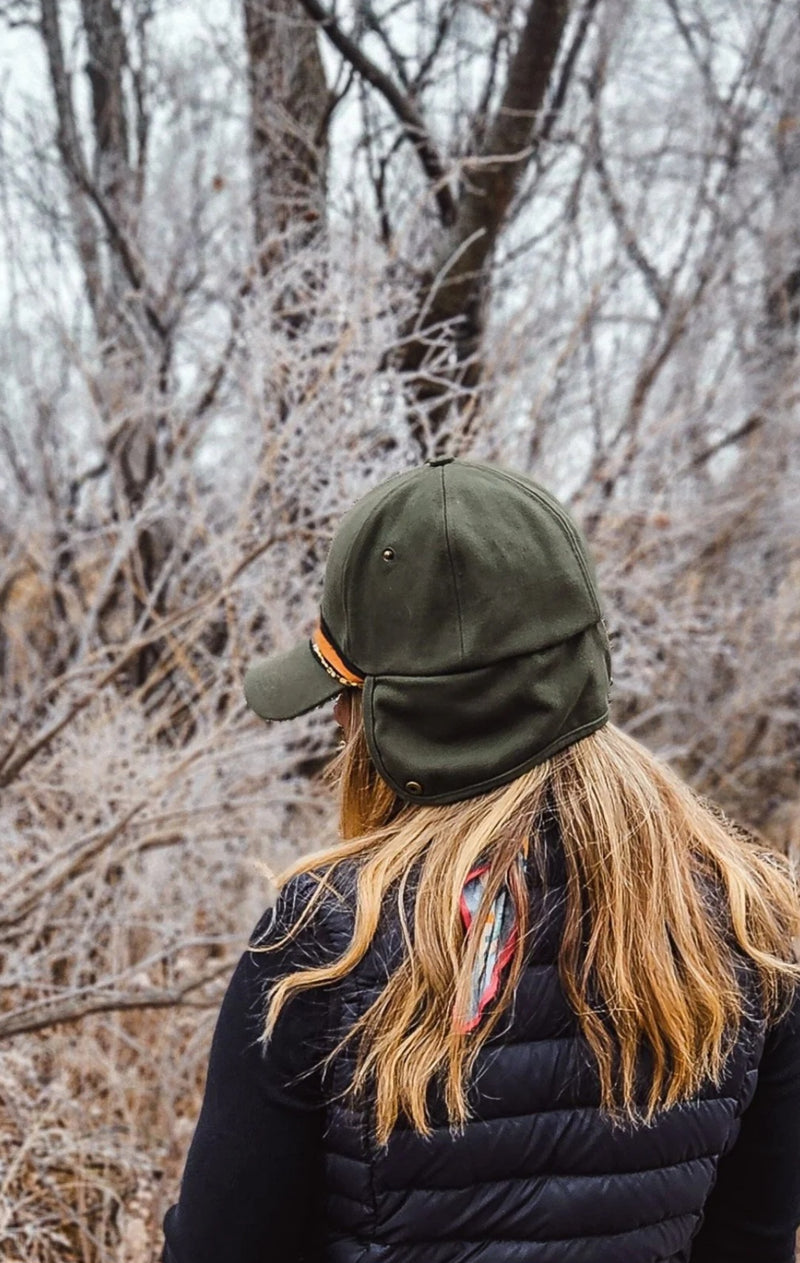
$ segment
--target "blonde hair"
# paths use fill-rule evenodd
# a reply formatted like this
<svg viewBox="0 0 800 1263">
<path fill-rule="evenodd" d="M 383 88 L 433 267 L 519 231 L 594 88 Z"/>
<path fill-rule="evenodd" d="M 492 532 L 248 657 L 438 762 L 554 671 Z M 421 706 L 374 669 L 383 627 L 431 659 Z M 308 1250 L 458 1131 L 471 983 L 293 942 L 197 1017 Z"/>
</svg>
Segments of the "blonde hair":
<svg viewBox="0 0 800 1263">
<path fill-rule="evenodd" d="M 507 1008 L 523 966 L 529 930 L 528 894 L 518 861 L 521 847 L 546 878 L 540 823 L 549 809 L 558 819 L 566 867 L 566 908 L 558 961 L 561 984 L 598 1064 L 602 1107 L 613 1120 L 650 1121 L 656 1112 L 691 1097 L 709 1077 L 718 1084 L 749 1004 L 737 946 L 755 970 L 763 1013 L 774 1021 L 787 1006 L 800 969 L 793 956 L 800 929 L 800 898 L 789 861 L 760 845 L 696 796 L 670 769 L 620 730 L 609 724 L 494 792 L 447 806 L 405 805 L 380 778 L 369 756 L 356 703 L 351 734 L 333 768 L 339 791 L 341 841 L 331 849 L 303 858 L 282 875 L 280 885 L 302 872 L 315 876 L 318 886 L 289 936 L 306 924 L 346 863 L 356 876 L 355 924 L 348 948 L 334 963 L 301 969 L 280 980 L 270 992 L 265 1033 L 268 1038 L 285 1003 L 300 991 L 336 981 L 349 973 L 367 953 L 382 914 L 392 904 L 402 929 L 405 951 L 378 997 L 336 1047 L 356 1039 L 355 1071 L 350 1091 L 374 1101 L 376 1139 L 384 1144 L 401 1114 L 423 1135 L 430 1131 L 426 1100 L 432 1080 L 440 1084 L 451 1125 L 461 1128 L 468 1118 L 467 1088 L 476 1056 Z M 473 1033 L 463 1031 L 481 926 L 504 882 L 514 898 L 520 932 L 497 999 Z M 463 926 L 459 903 L 466 878 L 479 861 L 488 865 L 484 895 L 469 932 Z M 651 1051 L 652 1074 L 644 1106 L 634 1090 L 641 1048 Z M 413 918 L 408 918 L 406 893 L 413 880 Z"/>
</svg>

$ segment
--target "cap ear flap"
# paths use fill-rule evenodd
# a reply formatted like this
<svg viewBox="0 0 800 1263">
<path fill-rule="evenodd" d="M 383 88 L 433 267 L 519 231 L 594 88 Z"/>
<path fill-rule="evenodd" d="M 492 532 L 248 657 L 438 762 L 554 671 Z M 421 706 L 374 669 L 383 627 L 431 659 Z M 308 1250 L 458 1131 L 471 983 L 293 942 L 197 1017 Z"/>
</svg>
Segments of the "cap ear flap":
<svg viewBox="0 0 800 1263">
<path fill-rule="evenodd" d="M 570 638 L 539 652 L 508 659 L 477 670 L 437 676 L 367 677 L 364 693 L 364 728 L 369 751 L 381 776 L 400 797 L 410 802 L 445 803 L 467 798 L 505 783 L 608 722 L 608 680 L 606 640 L 598 623 Z"/>
<path fill-rule="evenodd" d="M 599 625 L 602 633 L 609 690 L 613 682 L 613 669 L 611 653 L 611 646 L 610 637 L 607 624 L 604 617 L 602 618 Z"/>
</svg>

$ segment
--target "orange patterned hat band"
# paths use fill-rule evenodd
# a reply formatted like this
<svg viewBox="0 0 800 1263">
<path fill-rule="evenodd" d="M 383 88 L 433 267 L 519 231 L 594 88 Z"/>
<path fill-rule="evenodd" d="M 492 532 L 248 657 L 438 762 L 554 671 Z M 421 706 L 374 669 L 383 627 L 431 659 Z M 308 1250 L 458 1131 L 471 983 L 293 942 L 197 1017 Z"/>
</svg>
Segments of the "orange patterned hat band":
<svg viewBox="0 0 800 1263">
<path fill-rule="evenodd" d="M 362 686 L 365 678 L 347 665 L 320 625 L 318 623 L 311 638 L 311 648 L 317 658 L 328 674 L 339 681 L 343 686 L 356 687 Z"/>
</svg>

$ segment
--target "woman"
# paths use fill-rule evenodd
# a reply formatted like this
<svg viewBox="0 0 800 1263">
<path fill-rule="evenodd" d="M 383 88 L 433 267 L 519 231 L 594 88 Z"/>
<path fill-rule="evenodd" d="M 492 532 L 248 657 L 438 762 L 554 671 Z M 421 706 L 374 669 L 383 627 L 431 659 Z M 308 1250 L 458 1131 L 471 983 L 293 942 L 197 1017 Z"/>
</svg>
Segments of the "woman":
<svg viewBox="0 0 800 1263">
<path fill-rule="evenodd" d="M 608 723 L 609 655 L 594 574 L 584 541 L 562 506 L 533 482 L 488 466 L 437 459 L 384 484 L 359 501 L 336 532 L 327 564 L 320 622 L 310 643 L 253 667 L 244 682 L 249 705 L 264 719 L 291 718 L 334 697 L 346 744 L 337 762 L 341 841 L 296 863 L 233 976 L 215 1033 L 203 1106 L 177 1203 L 165 1218 L 167 1263 L 379 1260 L 390 1263 L 791 1263 L 800 1211 L 800 1006 L 792 944 L 800 935 L 800 901 L 787 863 L 746 839 L 638 744 Z"/>
</svg>

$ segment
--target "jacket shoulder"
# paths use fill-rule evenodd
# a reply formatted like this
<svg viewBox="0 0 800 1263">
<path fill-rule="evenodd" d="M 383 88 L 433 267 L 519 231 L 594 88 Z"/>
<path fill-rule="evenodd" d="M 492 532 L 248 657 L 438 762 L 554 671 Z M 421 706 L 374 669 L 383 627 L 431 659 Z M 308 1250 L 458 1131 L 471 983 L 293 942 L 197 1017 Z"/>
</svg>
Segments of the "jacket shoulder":
<svg viewBox="0 0 800 1263">
<path fill-rule="evenodd" d="M 340 954 L 351 938 L 355 923 L 356 883 L 354 866 L 340 865 L 332 876 L 323 868 L 304 871 L 293 876 L 281 887 L 274 905 L 265 911 L 250 936 L 250 947 L 262 947 L 267 941 L 289 936 L 302 945 L 322 951 L 323 955 Z"/>
</svg>

